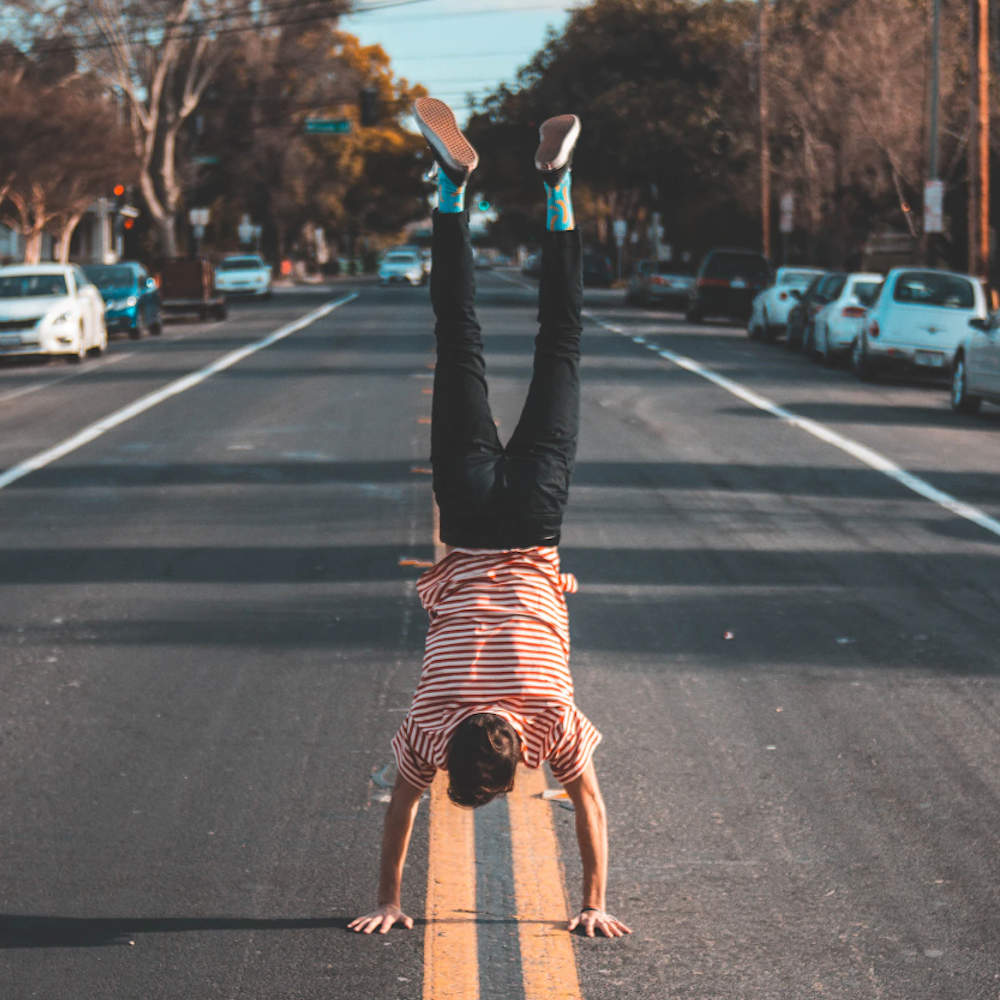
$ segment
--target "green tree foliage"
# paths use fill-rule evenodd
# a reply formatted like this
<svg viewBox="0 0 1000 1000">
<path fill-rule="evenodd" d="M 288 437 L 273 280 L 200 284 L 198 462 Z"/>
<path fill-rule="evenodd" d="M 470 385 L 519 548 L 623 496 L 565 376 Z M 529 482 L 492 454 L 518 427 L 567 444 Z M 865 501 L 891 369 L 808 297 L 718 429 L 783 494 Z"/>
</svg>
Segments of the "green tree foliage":
<svg viewBox="0 0 1000 1000">
<path fill-rule="evenodd" d="M 517 89 L 501 88 L 470 121 L 469 132 L 485 153 L 478 182 L 497 202 L 539 218 L 537 180 L 529 169 L 539 123 L 550 115 L 573 110 L 585 122 L 577 156 L 582 167 L 574 173 L 574 194 L 579 217 L 595 228 L 594 237 L 607 244 L 611 220 L 620 216 L 639 229 L 651 210 L 660 210 L 669 222 L 668 240 L 692 247 L 702 242 L 706 219 L 724 219 L 732 232 L 753 230 L 750 191 L 755 183 L 753 125 L 755 108 L 752 90 L 754 52 L 746 43 L 752 36 L 754 5 L 744 2 L 673 0 L 600 0 L 573 11 L 563 34 L 552 37 L 519 76 Z"/>
<path fill-rule="evenodd" d="M 275 38 L 257 37 L 254 42 L 230 53 L 216 81 L 206 94 L 199 133 L 193 140 L 198 155 L 216 161 L 203 169 L 194 186 L 203 202 L 217 204 L 221 218 L 216 240 L 233 243 L 237 219 L 245 213 L 264 226 L 266 248 L 275 255 L 289 253 L 306 227 L 321 226 L 349 253 L 360 236 L 396 235 L 404 224 L 425 212 L 418 158 L 425 144 L 399 123 L 423 89 L 394 78 L 388 57 L 379 46 L 361 46 L 355 37 L 324 23 L 287 31 Z M 363 128 L 359 122 L 359 93 L 364 86 L 376 89 L 379 118 L 377 125 Z M 345 119 L 351 123 L 348 134 L 306 134 L 306 118 Z"/>
</svg>

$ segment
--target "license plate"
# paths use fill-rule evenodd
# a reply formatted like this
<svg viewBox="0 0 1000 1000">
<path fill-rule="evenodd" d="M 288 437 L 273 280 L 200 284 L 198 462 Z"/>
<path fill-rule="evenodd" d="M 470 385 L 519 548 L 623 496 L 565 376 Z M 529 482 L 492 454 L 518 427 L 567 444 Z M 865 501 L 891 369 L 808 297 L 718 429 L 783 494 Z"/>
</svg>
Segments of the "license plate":
<svg viewBox="0 0 1000 1000">
<path fill-rule="evenodd" d="M 944 355 L 938 352 L 922 351 L 918 350 L 915 354 L 915 364 L 928 367 L 939 368 L 944 366 Z"/>
<path fill-rule="evenodd" d="M 733 288 L 746 288 L 747 284 L 745 280 L 741 278 L 734 278 L 729 285 Z"/>
</svg>

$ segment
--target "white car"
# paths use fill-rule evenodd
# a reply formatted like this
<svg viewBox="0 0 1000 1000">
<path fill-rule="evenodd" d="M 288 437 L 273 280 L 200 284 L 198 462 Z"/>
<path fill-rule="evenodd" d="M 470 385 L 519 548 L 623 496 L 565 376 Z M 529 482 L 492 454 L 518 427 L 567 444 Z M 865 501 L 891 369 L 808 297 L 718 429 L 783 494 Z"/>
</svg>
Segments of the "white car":
<svg viewBox="0 0 1000 1000">
<path fill-rule="evenodd" d="M 0 356 L 27 355 L 62 355 L 76 361 L 83 360 L 90 351 L 101 353 L 106 349 L 108 341 L 103 298 L 97 288 L 88 280 L 80 267 L 72 265 L 42 264 L 0 267 Z"/>
<path fill-rule="evenodd" d="M 883 279 L 881 274 L 870 272 L 855 272 L 847 275 L 843 287 L 835 298 L 820 308 L 813 320 L 812 342 L 817 357 L 827 364 L 832 364 L 840 356 L 849 354 L 854 343 L 860 332 L 868 308 L 876 298 Z"/>
<path fill-rule="evenodd" d="M 957 349 L 968 333 L 970 319 L 987 319 L 987 302 L 981 282 L 970 275 L 928 268 L 902 267 L 890 270 L 875 301 L 869 309 L 851 351 L 851 366 L 860 379 L 869 379 L 880 369 L 894 369 L 946 377 L 952 372 Z"/>
<path fill-rule="evenodd" d="M 1000 406 L 1000 313 L 994 313 L 987 321 L 976 317 L 968 321 L 969 330 L 956 352 L 952 368 L 951 405 L 955 411 L 973 413 L 978 411 L 983 399 Z"/>
<path fill-rule="evenodd" d="M 378 274 L 379 282 L 384 285 L 402 281 L 414 286 L 423 284 L 427 277 L 421 257 L 417 252 L 396 250 L 386 253 L 380 264 Z"/>
<path fill-rule="evenodd" d="M 783 333 L 787 325 L 790 311 L 800 299 L 794 292 L 802 293 L 816 276 L 826 273 L 822 269 L 794 267 L 782 267 L 777 270 L 774 283 L 756 296 L 753 301 L 748 326 L 748 335 L 753 339 L 771 340 Z"/>
<path fill-rule="evenodd" d="M 244 254 L 224 257 L 217 266 L 215 272 L 215 282 L 217 291 L 227 296 L 245 295 L 269 299 L 272 293 L 272 270 L 259 255 Z"/>
</svg>

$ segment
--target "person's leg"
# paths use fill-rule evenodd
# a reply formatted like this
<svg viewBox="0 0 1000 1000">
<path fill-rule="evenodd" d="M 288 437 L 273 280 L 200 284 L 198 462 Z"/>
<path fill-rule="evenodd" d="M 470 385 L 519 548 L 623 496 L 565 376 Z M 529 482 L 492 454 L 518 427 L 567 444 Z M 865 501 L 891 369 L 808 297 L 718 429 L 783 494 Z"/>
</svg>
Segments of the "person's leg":
<svg viewBox="0 0 1000 1000">
<path fill-rule="evenodd" d="M 539 330 L 535 343 L 533 375 L 521 417 L 507 447 L 507 468 L 510 496 L 518 528 L 531 544 L 558 544 L 576 451 L 579 420 L 579 375 L 582 301 L 581 240 L 573 222 L 572 206 L 569 200 L 569 165 L 580 122 L 572 115 L 545 122 L 536 163 L 543 172 L 548 200 L 547 227 L 543 242 L 539 300 Z"/>
<path fill-rule="evenodd" d="M 439 209 L 434 213 L 430 293 L 435 316 L 436 359 L 432 408 L 431 453 L 435 496 L 441 513 L 441 539 L 448 544 L 471 547 L 490 547 L 495 529 L 496 482 L 503 451 L 489 406 L 481 330 L 475 312 L 474 269 L 467 216 L 463 204 L 465 181 L 471 169 L 466 162 L 464 176 L 459 170 L 462 156 L 475 165 L 475 153 L 456 127 L 449 108 L 434 99 L 420 99 L 414 110 L 442 170 L 439 176 Z"/>
</svg>

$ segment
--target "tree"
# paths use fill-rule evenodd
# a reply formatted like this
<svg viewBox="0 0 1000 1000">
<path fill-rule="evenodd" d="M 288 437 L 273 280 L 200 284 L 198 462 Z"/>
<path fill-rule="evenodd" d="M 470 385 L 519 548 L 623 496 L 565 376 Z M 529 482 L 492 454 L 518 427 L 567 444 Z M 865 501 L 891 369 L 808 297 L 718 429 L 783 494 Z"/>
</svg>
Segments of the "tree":
<svg viewBox="0 0 1000 1000">
<path fill-rule="evenodd" d="M 54 76 L 55 67 L 42 56 L 33 59 L 9 48 L 0 58 L 0 132 L 5 138 L 0 154 L 0 214 L 5 222 L 25 237 L 25 261 L 35 264 L 40 259 L 43 234 L 54 227 L 58 230 L 57 256 L 64 261 L 68 258 L 70 239 L 81 217 L 99 195 L 111 187 L 111 178 L 130 181 L 133 164 L 127 139 L 116 112 L 94 80 L 62 67 L 63 77 Z"/>
</svg>

